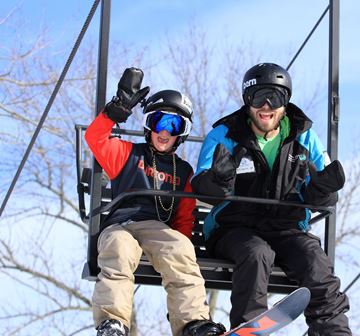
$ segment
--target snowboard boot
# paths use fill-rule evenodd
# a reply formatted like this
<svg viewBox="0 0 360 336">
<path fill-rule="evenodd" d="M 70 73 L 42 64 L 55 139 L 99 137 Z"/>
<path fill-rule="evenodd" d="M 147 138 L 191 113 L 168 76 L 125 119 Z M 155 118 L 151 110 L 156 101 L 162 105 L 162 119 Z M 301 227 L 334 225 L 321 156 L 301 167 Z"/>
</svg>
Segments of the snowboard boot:
<svg viewBox="0 0 360 336">
<path fill-rule="evenodd" d="M 182 334 L 184 336 L 215 336 L 222 335 L 226 330 L 226 328 L 220 323 L 216 323 L 210 320 L 196 320 L 189 322 L 184 326 Z"/>
<path fill-rule="evenodd" d="M 97 336 L 127 336 L 129 335 L 129 331 L 127 327 L 120 321 L 113 319 L 108 319 L 110 320 L 105 320 L 101 322 L 101 323 L 97 328 Z"/>
</svg>

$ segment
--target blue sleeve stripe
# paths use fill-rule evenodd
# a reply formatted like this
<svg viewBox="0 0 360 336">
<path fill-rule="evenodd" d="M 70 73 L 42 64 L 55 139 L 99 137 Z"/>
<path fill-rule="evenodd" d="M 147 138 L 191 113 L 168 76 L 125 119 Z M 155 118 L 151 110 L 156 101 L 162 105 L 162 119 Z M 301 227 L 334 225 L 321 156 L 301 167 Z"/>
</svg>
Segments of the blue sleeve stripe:
<svg viewBox="0 0 360 336">
<path fill-rule="evenodd" d="M 300 135 L 298 139 L 299 143 L 304 147 L 306 148 L 309 154 L 309 159 L 316 167 L 318 171 L 323 170 L 325 166 L 325 160 L 324 156 L 326 151 L 318 136 L 317 135 L 313 130 L 310 129 Z"/>
<path fill-rule="evenodd" d="M 216 222 L 215 218 L 218 213 L 226 206 L 231 202 L 229 201 L 225 201 L 218 205 L 213 207 L 209 214 L 206 217 L 204 223 L 204 232 L 205 240 L 207 240 L 209 238 L 211 233 L 215 228 L 219 227 L 219 224 Z"/>
<path fill-rule="evenodd" d="M 232 153 L 235 142 L 226 136 L 228 129 L 225 125 L 220 125 L 210 131 L 206 137 L 201 148 L 198 160 L 196 172 L 194 176 L 198 175 L 203 171 L 210 168 L 212 164 L 213 156 L 216 146 L 221 143 Z"/>
</svg>

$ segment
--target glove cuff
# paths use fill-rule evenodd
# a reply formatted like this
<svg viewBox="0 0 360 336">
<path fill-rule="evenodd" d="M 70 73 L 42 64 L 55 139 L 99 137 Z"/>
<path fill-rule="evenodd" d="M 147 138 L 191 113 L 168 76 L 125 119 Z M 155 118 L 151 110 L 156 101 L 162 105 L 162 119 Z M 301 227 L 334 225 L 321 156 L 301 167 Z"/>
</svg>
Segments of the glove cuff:
<svg viewBox="0 0 360 336">
<path fill-rule="evenodd" d="M 125 108 L 122 104 L 118 104 L 119 99 L 117 98 L 119 97 L 113 97 L 113 99 L 107 104 L 106 105 L 104 109 L 104 113 L 112 120 L 117 123 L 123 123 L 127 121 L 128 117 L 132 114 L 131 110 Z"/>
</svg>

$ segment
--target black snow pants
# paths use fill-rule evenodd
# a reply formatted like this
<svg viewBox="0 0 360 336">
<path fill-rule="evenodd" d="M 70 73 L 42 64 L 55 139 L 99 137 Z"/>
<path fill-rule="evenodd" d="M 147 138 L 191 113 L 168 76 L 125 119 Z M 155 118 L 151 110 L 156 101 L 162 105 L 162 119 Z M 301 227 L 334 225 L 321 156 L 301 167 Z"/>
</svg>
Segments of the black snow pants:
<svg viewBox="0 0 360 336">
<path fill-rule="evenodd" d="M 300 286 L 308 288 L 311 292 L 311 300 L 305 312 L 306 321 L 309 327 L 308 336 L 347 336 L 351 334 L 345 314 L 349 309 L 349 303 L 346 295 L 340 292 L 340 280 L 333 273 L 333 266 L 320 245 L 320 241 L 316 236 L 294 229 L 285 231 L 263 232 L 249 228 L 240 227 L 228 230 L 217 242 L 213 249 L 216 257 L 232 260 L 236 265 L 233 275 L 232 283 L 230 322 L 232 327 L 249 320 L 267 309 L 267 290 L 270 273 L 276 256 L 276 263 L 282 268 L 289 278 L 296 281 Z"/>
</svg>

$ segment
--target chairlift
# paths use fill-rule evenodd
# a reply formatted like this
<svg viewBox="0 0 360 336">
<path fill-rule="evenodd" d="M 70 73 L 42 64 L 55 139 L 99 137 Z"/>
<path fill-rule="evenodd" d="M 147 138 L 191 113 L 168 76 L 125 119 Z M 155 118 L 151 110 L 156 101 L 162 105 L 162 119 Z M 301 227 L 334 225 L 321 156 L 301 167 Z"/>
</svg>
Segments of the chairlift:
<svg viewBox="0 0 360 336">
<path fill-rule="evenodd" d="M 200 195 L 179 192 L 155 190 L 129 190 L 112 200 L 111 191 L 102 169 L 93 157 L 91 167 L 86 166 L 84 159 L 84 132 L 88 126 L 82 125 L 76 125 L 76 143 L 77 185 L 79 204 L 79 212 L 82 221 L 88 225 L 88 241 L 87 260 L 82 271 L 82 278 L 91 281 L 95 281 L 99 272 L 97 261 L 97 241 L 100 231 L 100 224 L 104 217 L 113 206 L 118 206 L 125 198 L 140 195 L 152 195 L 199 198 Z M 333 160 L 337 158 L 338 152 L 338 124 L 339 102 L 338 95 L 339 51 L 339 0 L 330 0 L 327 7 L 287 68 L 291 66 L 325 15 L 329 14 L 329 66 L 328 89 L 328 134 L 327 147 L 329 155 Z M 211 258 L 206 253 L 202 231 L 204 219 L 211 209 L 211 205 L 198 201 L 194 212 L 195 222 L 192 240 L 201 272 L 205 280 L 205 286 L 210 289 L 231 290 L 232 274 L 234 264 L 230 261 Z M 95 112 L 101 111 L 106 101 L 106 88 L 110 19 L 110 6 L 111 0 L 102 0 L 101 7 L 96 106 Z M 334 207 L 316 207 L 304 204 L 297 205 L 318 211 L 310 221 L 310 225 L 325 219 L 324 246 L 325 251 L 334 264 L 335 257 L 336 212 Z M 269 292 L 287 294 L 298 288 L 298 284 L 288 279 L 285 273 L 277 266 L 275 260 L 275 265 L 272 270 L 268 288 Z M 149 285 L 161 285 L 161 276 L 153 268 L 144 254 L 135 273 L 135 283 Z M 289 203 L 277 200 L 261 199 L 233 196 L 229 196 L 221 199 L 239 202 L 247 202 L 283 205 L 289 205 Z M 143 131 L 138 131 L 113 128 L 113 135 L 119 135 L 143 136 Z M 202 138 L 189 136 L 187 141 L 202 142 Z M 206 198 L 210 199 L 215 197 L 201 195 L 202 201 Z"/>
</svg>

